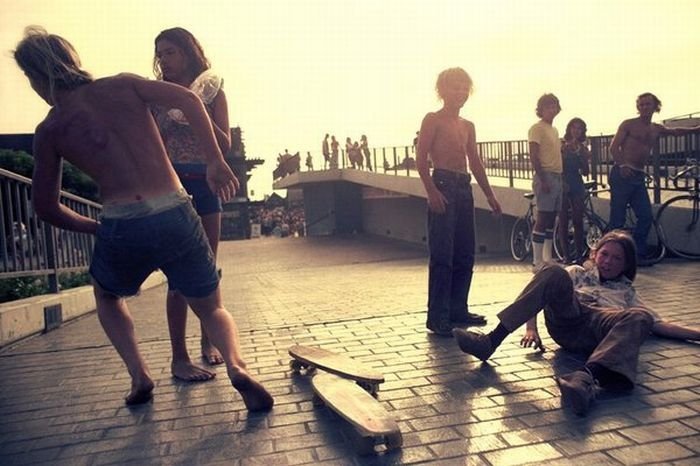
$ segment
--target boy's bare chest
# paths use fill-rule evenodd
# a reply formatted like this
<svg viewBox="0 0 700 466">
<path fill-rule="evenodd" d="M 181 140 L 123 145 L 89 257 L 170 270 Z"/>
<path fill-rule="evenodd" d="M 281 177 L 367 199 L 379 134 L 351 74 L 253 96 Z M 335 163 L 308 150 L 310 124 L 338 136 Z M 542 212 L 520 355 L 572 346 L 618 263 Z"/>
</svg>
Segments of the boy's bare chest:
<svg viewBox="0 0 700 466">
<path fill-rule="evenodd" d="M 468 129 L 464 123 L 460 121 L 441 121 L 437 128 L 435 141 L 435 145 L 440 148 L 457 150 L 461 152 L 464 152 L 468 143 L 469 135 Z"/>
<path fill-rule="evenodd" d="M 636 123 L 629 126 L 629 139 L 635 144 L 644 146 L 650 149 L 655 143 L 659 133 L 657 129 L 653 124 Z"/>
</svg>

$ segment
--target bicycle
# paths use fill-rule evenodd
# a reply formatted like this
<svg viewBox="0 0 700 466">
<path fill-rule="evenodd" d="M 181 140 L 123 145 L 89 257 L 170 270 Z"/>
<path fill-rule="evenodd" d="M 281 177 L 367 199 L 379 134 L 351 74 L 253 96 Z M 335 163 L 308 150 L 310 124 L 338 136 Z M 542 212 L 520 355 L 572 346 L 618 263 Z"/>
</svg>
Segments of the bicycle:
<svg viewBox="0 0 700 466">
<path fill-rule="evenodd" d="M 669 199 L 663 203 L 657 214 L 656 221 L 662 226 L 662 239 L 669 251 L 680 257 L 700 261 L 700 165 L 696 159 L 688 159 L 686 166 L 673 176 L 671 178 L 676 189 L 688 192 Z M 678 185 L 682 179 L 685 183 L 684 188 Z"/>
<path fill-rule="evenodd" d="M 511 230 L 510 245 L 512 257 L 516 260 L 521 262 L 531 255 L 532 249 L 531 236 L 535 221 L 535 210 L 534 193 L 530 192 L 523 195 L 529 202 L 528 210 L 525 215 L 517 218 Z M 584 183 L 588 191 L 584 204 L 584 227 L 586 242 L 586 253 L 602 236 L 607 224 L 604 220 L 595 213 L 591 200 L 591 194 L 596 188 L 598 184 L 594 181 Z M 566 261 L 558 240 L 553 242 L 553 252 L 560 261 Z M 569 241 L 570 249 L 574 246 L 573 225 L 569 221 Z M 559 230 L 556 223 L 554 233 L 556 239 Z"/>
<path fill-rule="evenodd" d="M 522 262 L 532 253 L 532 244 L 531 237 L 534 224 L 534 193 L 524 193 L 524 197 L 529 200 L 529 206 L 525 215 L 517 218 L 511 230 L 510 242 L 510 246 L 512 257 L 517 261 Z"/>
<path fill-rule="evenodd" d="M 595 181 L 588 181 L 583 184 L 587 191 L 584 198 L 583 219 L 584 241 L 584 251 L 576 251 L 578 260 L 587 257 L 588 253 L 608 229 L 608 225 L 607 221 L 597 214 L 594 208 L 592 200 L 595 194 L 607 191 L 604 189 L 597 190 L 599 184 Z M 569 216 L 567 239 L 567 248 L 562 247 L 559 231 L 561 227 L 558 217 L 555 225 L 553 235 L 553 240 L 554 251 L 557 257 L 562 261 L 568 261 L 570 257 L 566 257 L 565 251 L 572 251 L 576 250 L 573 222 Z"/>
<path fill-rule="evenodd" d="M 583 217 L 584 225 L 585 251 L 577 252 L 580 259 L 587 257 L 589 252 L 603 235 L 610 230 L 608 222 L 595 212 L 592 200 L 595 194 L 608 191 L 608 189 L 597 189 L 597 181 L 584 182 L 587 191 L 584 200 L 584 208 Z M 666 245 L 663 239 L 663 229 L 657 219 L 653 218 L 647 242 L 647 256 L 644 261 L 648 264 L 658 263 L 666 254 Z M 561 261 L 569 260 L 564 254 L 564 249 L 560 243 L 559 229 L 561 226 L 557 220 L 555 224 L 554 239 L 554 252 Z M 629 205 L 627 209 L 625 225 L 623 229 L 631 232 L 635 230 L 636 218 L 632 209 Z M 569 220 L 567 237 L 568 245 L 567 250 L 575 250 L 573 223 Z M 647 184 L 652 181 L 651 177 L 647 176 Z"/>
</svg>

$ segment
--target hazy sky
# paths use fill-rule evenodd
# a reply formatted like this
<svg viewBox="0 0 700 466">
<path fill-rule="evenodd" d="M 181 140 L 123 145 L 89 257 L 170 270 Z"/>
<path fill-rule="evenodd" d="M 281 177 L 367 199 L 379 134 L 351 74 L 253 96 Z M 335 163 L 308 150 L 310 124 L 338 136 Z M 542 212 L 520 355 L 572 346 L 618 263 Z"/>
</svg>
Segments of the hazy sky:
<svg viewBox="0 0 700 466">
<path fill-rule="evenodd" d="M 196 0 L 0 0 L 0 103 L 0 133 L 32 132 L 48 108 L 32 91 L 10 56 L 26 25 L 37 24 L 70 40 L 81 55 L 84 68 L 97 77 L 128 71 L 152 78 L 153 38 L 163 29 L 182 25 L 199 39 L 215 71 L 224 77 L 232 126 L 242 126 L 248 156 L 267 160 L 255 170 L 251 185 L 257 199 L 271 192 L 271 173 L 279 152 L 313 151 L 318 166 L 321 139 L 327 131 L 342 140 L 367 134 L 371 146 L 409 145 L 425 113 L 440 108 L 433 89 L 436 76 L 444 67 L 461 66 L 473 76 L 475 92 L 461 113 L 476 124 L 478 141 L 525 139 L 528 127 L 536 120 L 534 109 L 537 98 L 544 92 L 556 93 L 564 109 L 554 123 L 561 130 L 573 115 L 586 119 L 590 135 L 613 133 L 622 119 L 635 116 L 634 100 L 640 92 L 654 91 L 665 104 L 658 120 L 700 111 L 700 28 L 700 0 L 599 0 L 574 2 L 569 0 L 287 0 Z"/>
</svg>

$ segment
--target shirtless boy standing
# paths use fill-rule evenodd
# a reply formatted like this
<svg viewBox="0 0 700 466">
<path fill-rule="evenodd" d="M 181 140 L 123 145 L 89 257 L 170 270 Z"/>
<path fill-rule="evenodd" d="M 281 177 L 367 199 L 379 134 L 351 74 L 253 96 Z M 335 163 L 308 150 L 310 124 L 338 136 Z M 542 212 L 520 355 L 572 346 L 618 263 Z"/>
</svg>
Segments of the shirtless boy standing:
<svg viewBox="0 0 700 466">
<path fill-rule="evenodd" d="M 81 68 L 77 53 L 68 41 L 39 28 L 29 28 L 14 53 L 15 60 L 28 78 L 32 87 L 52 108 L 35 133 L 32 195 L 35 211 L 41 219 L 58 227 L 97 236 L 90 272 L 92 277 L 98 316 L 104 330 L 125 364 L 132 379 L 131 390 L 125 399 L 127 406 L 151 400 L 154 383 L 137 345 L 132 321 L 124 297 L 136 294 L 145 278 L 158 267 L 183 295 L 202 322 L 211 340 L 224 357 L 232 385 L 239 391 L 248 410 L 269 410 L 275 402 L 265 388 L 250 376 L 242 359 L 235 322 L 222 304 L 216 267 L 201 222 L 169 161 L 148 105 L 155 104 L 182 109 L 200 143 L 207 160 L 207 183 L 225 201 L 234 195 L 238 182 L 219 150 L 210 121 L 200 99 L 184 87 L 160 81 L 152 81 L 126 74 L 95 80 Z M 59 203 L 62 159 L 66 159 L 94 179 L 99 186 L 103 202 L 103 212 L 100 223 L 78 213 Z"/>
<path fill-rule="evenodd" d="M 661 110 L 661 102 L 653 93 L 644 93 L 638 96 L 636 103 L 639 116 L 622 122 L 610 145 L 614 165 L 610 172 L 609 181 L 611 192 L 610 217 L 609 225 L 611 229 L 623 228 L 625 222 L 627 205 L 631 206 L 637 218 L 637 223 L 633 236 L 636 244 L 639 264 L 646 265 L 647 238 L 652 222 L 652 209 L 645 181 L 645 167 L 650 154 L 661 135 L 683 135 L 700 131 L 700 126 L 688 128 L 670 128 L 652 121 L 653 114 Z"/>
<path fill-rule="evenodd" d="M 472 91 L 472 79 L 462 68 L 451 68 L 440 72 L 435 88 L 443 104 L 442 109 L 425 115 L 420 129 L 417 150 L 417 168 L 427 194 L 428 208 L 428 240 L 430 253 L 427 328 L 438 335 L 451 336 L 452 327 L 468 325 L 482 325 L 487 322 L 483 316 L 468 312 L 468 297 L 473 271 L 475 247 L 474 205 L 469 168 L 486 197 L 493 212 L 500 213 L 501 208 L 491 188 L 477 150 L 474 124 L 460 117 L 459 113 Z M 429 157 L 433 166 L 432 177 L 429 168 Z"/>
</svg>

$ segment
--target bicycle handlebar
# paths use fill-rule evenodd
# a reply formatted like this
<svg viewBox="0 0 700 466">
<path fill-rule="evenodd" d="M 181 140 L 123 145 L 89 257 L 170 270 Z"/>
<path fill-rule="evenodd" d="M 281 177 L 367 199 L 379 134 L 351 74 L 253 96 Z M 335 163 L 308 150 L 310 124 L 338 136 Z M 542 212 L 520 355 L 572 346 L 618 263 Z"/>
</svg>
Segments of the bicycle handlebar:
<svg viewBox="0 0 700 466">
<path fill-rule="evenodd" d="M 683 190 L 688 190 L 688 186 L 684 187 L 679 187 L 679 180 L 683 179 L 688 180 L 694 179 L 696 186 L 700 185 L 700 165 L 697 160 L 693 159 L 689 159 L 687 165 L 674 175 L 671 178 L 676 189 Z"/>
</svg>

